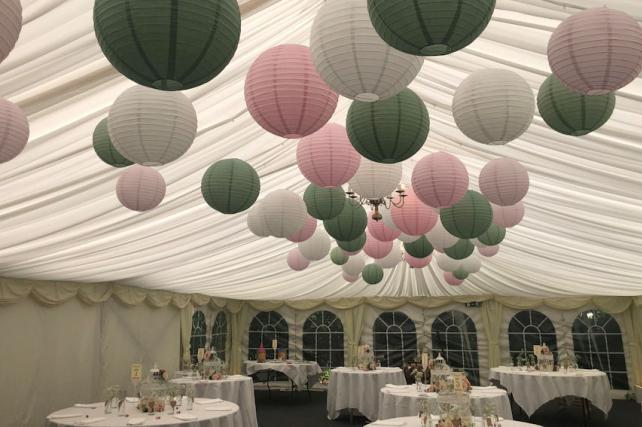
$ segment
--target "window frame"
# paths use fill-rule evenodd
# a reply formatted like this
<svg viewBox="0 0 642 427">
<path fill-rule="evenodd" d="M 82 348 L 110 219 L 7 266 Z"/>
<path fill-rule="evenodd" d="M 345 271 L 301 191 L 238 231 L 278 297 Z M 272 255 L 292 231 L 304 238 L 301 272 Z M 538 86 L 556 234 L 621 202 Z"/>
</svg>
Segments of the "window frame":
<svg viewBox="0 0 642 427">
<path fill-rule="evenodd" d="M 289 350 L 289 325 L 284 316 L 276 311 L 260 311 L 252 319 L 248 327 L 248 358 L 251 360 L 255 359 L 258 352 L 258 345 L 253 347 L 252 342 L 253 334 L 260 334 L 258 344 L 263 343 L 266 351 L 266 360 L 274 359 L 275 356 L 271 344 L 272 339 L 270 334 L 276 338 L 278 343 L 278 349 Z M 261 330 L 253 330 L 252 328 L 256 321 L 261 323 Z M 281 330 L 277 330 L 276 326 L 280 324 L 286 328 L 281 327 Z M 263 315 L 267 317 L 266 321 L 260 320 Z M 266 333 L 266 328 L 272 330 Z M 273 316 L 279 318 L 274 321 Z M 268 340 L 264 341 L 267 334 Z"/>
<path fill-rule="evenodd" d="M 192 327 L 190 337 L 190 359 L 193 365 L 198 362 L 198 348 L 207 348 L 207 320 L 204 312 L 200 309 L 196 309 L 192 315 Z M 202 321 L 202 333 L 196 334 L 195 333 L 197 317 L 200 317 Z"/>
<path fill-rule="evenodd" d="M 227 313 L 221 309 L 214 317 L 213 315 L 210 337 L 210 346 L 216 350 L 218 357 L 222 360 L 226 361 L 226 348 L 227 338 L 229 327 L 228 329 Z M 222 346 L 217 345 L 221 339 L 222 337 Z M 221 316 L 223 320 L 220 322 Z"/>
<path fill-rule="evenodd" d="M 303 325 L 302 331 L 302 353 L 305 360 L 314 360 L 323 368 L 334 368 L 344 365 L 345 339 L 343 324 L 340 318 L 334 313 L 328 310 L 319 310 L 310 314 L 306 319 Z M 328 348 L 319 348 L 319 334 L 328 334 Z M 306 336 L 314 335 L 314 348 L 306 347 Z M 340 348 L 333 348 L 332 338 L 336 335 L 340 335 Z M 319 362 L 319 352 L 328 353 L 328 363 Z M 321 322 L 317 323 L 313 317 L 320 314 L 321 318 Z M 333 325 L 339 328 L 336 330 L 331 330 Z M 327 332 L 319 332 L 323 328 L 327 329 Z M 313 357 L 307 357 L 305 356 L 313 353 Z M 327 315 L 330 319 L 325 319 Z M 332 362 L 336 360 L 336 364 Z M 335 359 L 334 355 L 338 358 Z"/>
<path fill-rule="evenodd" d="M 525 346 L 528 344 L 527 336 L 538 336 L 540 345 L 545 342 L 551 351 L 554 357 L 555 363 L 557 363 L 558 357 L 558 353 L 557 330 L 553 322 L 548 315 L 538 310 L 530 309 L 517 311 L 511 318 L 507 327 L 507 331 L 509 346 L 509 355 L 512 362 L 518 355 L 524 351 L 528 354 L 533 354 L 532 344 L 529 349 Z M 511 337 L 519 335 L 520 348 L 515 350 Z M 536 313 L 540 315 L 544 318 L 538 323 L 534 323 L 533 318 L 533 313 Z M 525 323 L 518 317 L 524 313 L 528 313 L 528 322 Z M 546 331 L 542 332 L 543 326 L 550 324 L 551 331 Z M 513 331 L 512 326 L 517 324 L 522 328 L 518 331 Z M 538 332 L 525 332 L 533 328 Z M 553 341 L 544 339 L 544 337 L 553 338 Z"/>
<path fill-rule="evenodd" d="M 400 311 L 384 311 L 379 314 L 375 320 L 373 326 L 373 350 L 376 358 L 378 358 L 382 366 L 397 366 L 401 367 L 409 359 L 417 357 L 418 346 L 417 330 L 415 322 L 407 315 Z M 394 335 L 399 335 L 401 348 L 390 347 L 391 329 L 394 328 L 398 330 Z M 378 344 L 377 336 L 383 336 L 385 341 L 385 347 L 383 350 Z M 391 364 L 391 360 L 396 359 L 395 352 L 401 355 L 399 364 Z M 383 315 L 392 315 L 392 322 L 390 323 L 383 319 Z M 379 323 L 385 326 L 385 330 L 376 330 Z M 408 324 L 412 327 L 405 331 L 403 326 Z M 402 317 L 402 319 L 397 318 Z"/>
<path fill-rule="evenodd" d="M 453 309 L 442 312 L 438 315 L 433 322 L 431 328 L 431 340 L 433 356 L 434 358 L 439 352 L 451 368 L 461 369 L 466 372 L 472 385 L 479 385 L 480 377 L 479 348 L 477 334 L 477 328 L 472 318 L 463 311 Z M 453 336 L 458 337 L 460 348 L 454 348 L 451 350 L 449 345 L 452 341 L 448 338 Z M 453 366 L 457 357 L 451 357 L 451 353 L 459 354 L 463 366 Z M 462 317 L 462 321 L 458 323 L 456 313 Z M 446 315 L 450 314 L 450 322 L 446 321 Z M 465 325 L 470 321 L 471 330 Z"/>
</svg>

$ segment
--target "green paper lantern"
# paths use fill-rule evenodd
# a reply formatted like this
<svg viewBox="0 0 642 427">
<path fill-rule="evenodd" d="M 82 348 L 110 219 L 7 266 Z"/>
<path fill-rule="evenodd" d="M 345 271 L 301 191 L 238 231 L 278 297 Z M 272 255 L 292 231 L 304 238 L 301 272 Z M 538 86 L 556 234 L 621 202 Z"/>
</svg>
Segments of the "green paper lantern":
<svg viewBox="0 0 642 427">
<path fill-rule="evenodd" d="M 491 19 L 495 6 L 495 0 L 412 0 L 368 0 L 368 9 L 373 26 L 382 39 L 394 48 L 413 55 L 422 56 L 431 56 L 446 55 L 461 49 L 473 42 L 483 31 Z"/>
<path fill-rule="evenodd" d="M 214 209 L 225 214 L 234 214 L 245 210 L 252 206 L 257 199 L 260 191 L 260 180 L 258 175 L 254 168 L 244 161 L 237 159 L 223 159 L 210 166 L 203 176 L 201 184 L 201 192 L 206 202 Z"/>
<path fill-rule="evenodd" d="M 183 90 L 195 87 L 207 82 L 220 73 L 231 60 L 238 46 L 241 26 L 240 11 L 236 0 L 94 0 L 94 28 L 97 40 L 105 56 L 117 70 L 128 78 L 142 85 L 163 90 Z"/>
<path fill-rule="evenodd" d="M 337 247 L 336 247 L 331 250 L 330 257 L 332 262 L 337 265 L 342 265 L 346 263 L 348 261 L 349 257 L 341 248 Z"/>
<path fill-rule="evenodd" d="M 433 251 L 433 247 L 432 245 L 425 236 L 421 236 L 416 240 L 412 242 L 403 244 L 405 251 L 412 256 L 416 258 L 424 258 L 430 255 Z"/>
<path fill-rule="evenodd" d="M 444 208 L 440 210 L 440 216 L 441 222 L 445 229 L 451 234 L 462 239 L 468 239 L 475 238 L 482 234 L 488 229 L 492 222 L 492 208 L 490 204 L 482 194 L 472 190 L 468 190 L 461 200 L 449 208 Z"/>
<path fill-rule="evenodd" d="M 347 115 L 346 126 L 350 142 L 359 153 L 370 160 L 381 163 L 397 163 L 407 159 L 419 151 L 425 142 L 429 131 L 429 115 L 423 101 L 412 91 L 406 88 L 396 95 L 381 101 L 371 102 L 353 101 Z"/>
<path fill-rule="evenodd" d="M 345 251 L 350 252 L 356 252 L 362 249 L 366 242 L 366 233 L 362 233 L 359 237 L 350 241 L 337 241 L 338 246 Z"/>
<path fill-rule="evenodd" d="M 550 75 L 543 83 L 538 91 L 537 103 L 540 114 L 547 124 L 556 131 L 563 134 L 577 136 L 585 135 L 599 128 L 608 121 L 615 107 L 616 97 L 614 93 L 591 96 L 572 91 L 560 82 L 554 75 Z"/>
<path fill-rule="evenodd" d="M 494 223 L 490 225 L 490 226 L 486 232 L 477 237 L 478 241 L 484 245 L 489 246 L 493 246 L 497 245 L 501 243 L 505 237 L 506 233 L 506 229 Z"/>
<path fill-rule="evenodd" d="M 340 214 L 333 218 L 323 221 L 324 226 L 328 234 L 338 241 L 350 241 L 356 239 L 365 231 L 367 224 L 367 214 L 361 205 L 357 202 L 351 199 L 345 199 L 344 206 Z"/>
<path fill-rule="evenodd" d="M 460 280 L 465 280 L 468 276 L 470 274 L 461 268 L 459 268 L 452 273 L 454 277 Z"/>
<path fill-rule="evenodd" d="M 444 252 L 451 258 L 457 260 L 461 260 L 469 256 L 473 253 L 475 246 L 470 240 L 466 239 L 460 239 L 456 244 L 450 247 L 445 249 Z"/>
<path fill-rule="evenodd" d="M 339 215 L 345 206 L 346 195 L 341 187 L 324 188 L 311 184 L 307 188 L 304 193 L 303 199 L 306 205 L 308 213 L 313 217 L 320 220 L 324 220 L 331 219 Z"/>
<path fill-rule="evenodd" d="M 93 136 L 93 148 L 100 159 L 108 165 L 119 168 L 129 166 L 133 164 L 133 162 L 127 159 L 118 152 L 114 147 L 109 136 L 107 126 L 107 117 L 99 122 L 94 131 Z"/>
<path fill-rule="evenodd" d="M 383 278 L 383 271 L 382 267 L 377 264 L 369 264 L 365 266 L 362 272 L 362 276 L 365 282 L 369 284 L 376 284 L 380 283 Z"/>
</svg>

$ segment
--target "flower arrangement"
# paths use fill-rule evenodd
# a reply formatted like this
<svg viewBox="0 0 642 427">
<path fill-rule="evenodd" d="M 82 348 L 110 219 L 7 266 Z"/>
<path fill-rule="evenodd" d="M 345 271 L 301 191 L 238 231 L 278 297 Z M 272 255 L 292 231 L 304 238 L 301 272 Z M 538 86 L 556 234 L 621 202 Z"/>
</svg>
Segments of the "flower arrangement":
<svg viewBox="0 0 642 427">
<path fill-rule="evenodd" d="M 376 363 L 373 352 L 368 344 L 363 344 L 365 345 L 360 346 L 358 350 L 358 355 L 357 367 L 362 370 L 375 370 L 377 366 Z"/>
<path fill-rule="evenodd" d="M 319 376 L 319 381 L 320 383 L 325 385 L 329 383 L 330 376 L 331 374 L 331 370 L 329 369 L 324 369 L 320 375 Z"/>
</svg>

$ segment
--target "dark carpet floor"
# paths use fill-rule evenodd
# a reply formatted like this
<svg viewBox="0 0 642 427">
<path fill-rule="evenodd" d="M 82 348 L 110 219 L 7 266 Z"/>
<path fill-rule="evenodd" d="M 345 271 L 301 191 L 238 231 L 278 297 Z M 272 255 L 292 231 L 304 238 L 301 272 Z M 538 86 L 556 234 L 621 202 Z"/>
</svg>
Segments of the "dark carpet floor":
<svg viewBox="0 0 642 427">
<path fill-rule="evenodd" d="M 312 392 L 310 399 L 307 393 L 301 392 L 294 393 L 274 391 L 269 398 L 267 391 L 256 391 L 256 400 L 257 414 L 259 427 L 319 427 L 332 426 L 337 427 L 350 425 L 348 417 L 332 421 L 328 420 L 326 416 L 326 392 Z M 513 408 L 514 416 L 516 420 L 529 422 L 546 427 L 583 427 L 581 407 L 573 406 L 562 408 L 558 402 L 550 402 L 537 411 L 530 421 L 523 416 L 519 416 L 519 408 Z M 614 400 L 614 404 L 607 421 L 598 409 L 592 407 L 591 418 L 587 423 L 587 427 L 642 427 L 642 415 L 639 405 L 632 401 Z M 368 422 L 362 417 L 355 417 L 352 426 L 360 427 Z"/>
</svg>

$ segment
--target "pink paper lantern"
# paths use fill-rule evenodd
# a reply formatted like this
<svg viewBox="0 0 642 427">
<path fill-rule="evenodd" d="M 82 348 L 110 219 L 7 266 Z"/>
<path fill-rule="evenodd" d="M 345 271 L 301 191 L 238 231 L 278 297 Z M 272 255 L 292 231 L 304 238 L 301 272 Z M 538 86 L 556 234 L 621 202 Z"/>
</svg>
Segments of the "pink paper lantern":
<svg viewBox="0 0 642 427">
<path fill-rule="evenodd" d="M 290 268 L 295 271 L 300 271 L 305 269 L 310 265 L 310 261 L 303 256 L 299 250 L 297 246 L 288 252 L 287 263 Z"/>
<path fill-rule="evenodd" d="M 29 124 L 25 115 L 21 108 L 15 104 L 7 100 L 0 98 L 0 163 L 4 163 L 14 158 L 21 153 L 28 141 L 29 137 Z"/>
<path fill-rule="evenodd" d="M 469 183 L 469 179 L 467 171 L 463 163 L 456 157 L 450 154 L 443 152 L 437 152 L 424 157 L 415 166 L 413 170 L 411 179 L 412 187 L 416 193 L 418 198 L 425 204 L 434 208 L 442 208 L 449 207 L 458 202 L 464 195 L 468 188 Z"/>
<path fill-rule="evenodd" d="M 402 233 L 414 236 L 424 234 L 433 228 L 438 219 L 438 215 L 436 211 L 422 202 L 416 195 L 413 189 L 406 189 L 406 196 L 402 207 L 398 207 L 394 206 L 391 208 L 392 218 L 395 225 Z"/>
<path fill-rule="evenodd" d="M 267 131 L 285 138 L 300 138 L 315 132 L 328 122 L 337 107 L 338 96 L 321 78 L 313 65 L 308 47 L 303 45 L 285 44 L 271 48 L 264 52 L 254 61 L 247 74 L 245 84 L 245 99 L 248 110 L 256 122 Z"/>
<path fill-rule="evenodd" d="M 317 220 L 309 215 L 308 214 L 306 221 L 302 227 L 298 231 L 291 235 L 286 238 L 292 242 L 297 243 L 305 241 L 309 239 L 314 233 L 317 227 Z"/>
<path fill-rule="evenodd" d="M 444 272 L 444 278 L 447 283 L 452 286 L 458 286 L 462 284 L 464 280 L 458 279 L 454 276 L 452 272 Z"/>
<path fill-rule="evenodd" d="M 165 195 L 166 189 L 166 185 L 161 174 L 154 169 L 150 167 L 134 164 L 125 170 L 120 176 L 117 182 L 116 193 L 119 200 L 123 206 L 135 211 L 145 211 L 153 209 L 160 204 Z"/>
<path fill-rule="evenodd" d="M 329 123 L 315 133 L 302 139 L 297 145 L 297 164 L 301 172 L 309 181 L 318 186 L 326 188 L 335 187 L 346 183 L 356 174 L 362 158 L 350 142 L 345 127 L 333 123 Z"/>
<path fill-rule="evenodd" d="M 358 275 L 352 276 L 354 275 L 350 275 L 344 272 L 343 272 L 342 276 L 345 281 L 352 283 L 358 280 L 359 278 L 359 276 Z"/>
<path fill-rule="evenodd" d="M 499 252 L 499 245 L 494 245 L 496 246 L 489 246 L 477 247 L 478 252 L 483 256 L 487 257 L 491 257 L 495 255 Z"/>
<path fill-rule="evenodd" d="M 366 230 L 366 242 L 363 248 L 364 253 L 374 259 L 379 259 L 383 258 L 389 254 L 392 249 L 393 241 L 381 241 L 376 239 L 372 236 L 368 230 Z"/>
<path fill-rule="evenodd" d="M 522 201 L 521 201 L 511 206 L 502 206 L 491 204 L 493 212 L 493 222 L 498 225 L 507 228 L 512 227 L 520 223 L 524 216 L 525 207 Z"/>
<path fill-rule="evenodd" d="M 424 258 L 418 258 L 414 257 L 407 253 L 405 253 L 404 256 L 405 261 L 407 262 L 410 267 L 415 268 L 423 268 L 430 264 L 430 263 L 432 259 L 432 255 L 429 256 Z"/>
<path fill-rule="evenodd" d="M 368 221 L 367 228 L 369 235 L 373 238 L 382 242 L 390 242 L 396 239 L 401 235 L 401 231 L 397 229 L 391 229 L 385 225 L 384 221 L 382 220 L 377 221 L 373 219 L 371 214 L 368 214 Z"/>
<path fill-rule="evenodd" d="M 519 202 L 527 194 L 529 187 L 529 177 L 527 169 L 517 161 L 509 158 L 498 158 L 487 163 L 482 169 L 479 176 L 479 185 L 481 193 L 492 203 L 502 206 L 512 206 Z"/>
<path fill-rule="evenodd" d="M 616 91 L 635 79 L 642 69 L 642 29 L 635 19 L 623 12 L 605 7 L 589 9 L 576 13 L 563 21 L 554 31 L 549 40 L 547 54 L 551 70 L 561 82 L 572 90 L 588 95 L 601 95 Z"/>
</svg>

